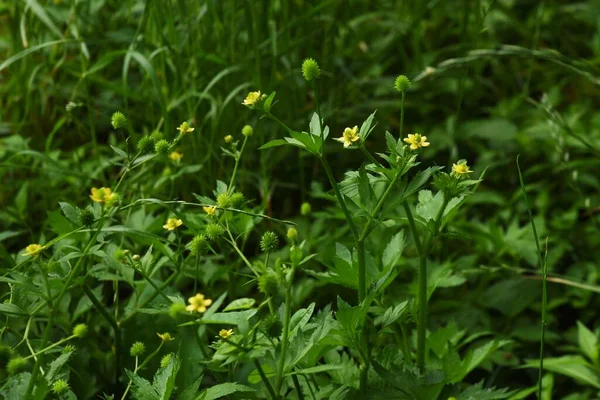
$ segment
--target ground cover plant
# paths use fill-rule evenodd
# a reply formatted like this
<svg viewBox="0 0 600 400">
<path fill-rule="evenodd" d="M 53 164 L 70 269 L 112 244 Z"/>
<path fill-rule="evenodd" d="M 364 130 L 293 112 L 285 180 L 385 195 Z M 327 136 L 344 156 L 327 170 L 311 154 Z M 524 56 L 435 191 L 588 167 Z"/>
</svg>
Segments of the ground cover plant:
<svg viewBox="0 0 600 400">
<path fill-rule="evenodd" d="M 597 321 L 600 134 L 597 109 L 600 6 L 594 2 L 483 0 L 437 1 L 290 1 L 0 0 L 0 397 L 8 399 L 462 399 L 596 399 L 600 392 L 599 326 Z"/>
</svg>

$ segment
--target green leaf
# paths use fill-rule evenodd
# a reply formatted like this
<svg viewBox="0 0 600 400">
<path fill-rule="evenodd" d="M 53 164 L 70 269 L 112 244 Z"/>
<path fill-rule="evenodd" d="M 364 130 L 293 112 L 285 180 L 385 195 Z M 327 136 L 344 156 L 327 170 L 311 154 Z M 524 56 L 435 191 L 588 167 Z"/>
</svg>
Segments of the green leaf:
<svg viewBox="0 0 600 400">
<path fill-rule="evenodd" d="M 544 358 L 544 368 L 545 370 L 568 376 L 580 382 L 600 390 L 600 375 L 597 374 L 592 366 L 581 356 L 562 356 L 564 357 L 550 358 Z M 539 368 L 539 360 L 527 360 L 525 367 L 535 368 Z"/>
<path fill-rule="evenodd" d="M 160 396 L 159 394 L 149 381 L 128 370 L 125 370 L 128 376 L 133 383 L 132 387 L 132 391 L 136 399 L 153 400 L 160 400 Z"/>
<path fill-rule="evenodd" d="M 127 153 L 124 151 L 112 145 L 110 145 L 111 149 L 118 155 L 122 158 L 125 159 L 127 159 Z"/>
<path fill-rule="evenodd" d="M 451 379 L 449 383 L 456 383 L 461 381 L 473 370 L 478 366 L 495 351 L 512 342 L 507 340 L 492 340 L 492 341 L 476 346 L 470 349 L 462 361 L 460 367 L 458 368 L 456 376 Z"/>
<path fill-rule="evenodd" d="M 263 110 L 268 113 L 270 110 L 273 104 L 273 101 L 275 97 L 276 93 L 274 90 L 264 101 L 263 104 Z"/>
<path fill-rule="evenodd" d="M 516 391 L 508 391 L 508 388 L 501 389 L 491 388 L 483 388 L 483 382 L 479 382 L 479 383 L 475 385 L 468 388 L 459 394 L 457 400 L 496 400 L 505 399 L 513 395 Z"/>
<path fill-rule="evenodd" d="M 578 330 L 578 336 L 579 346 L 582 351 L 591 361 L 596 362 L 598 361 L 598 341 L 596 335 L 587 328 L 584 324 L 577 320 Z"/>
<path fill-rule="evenodd" d="M 377 111 L 375 111 L 364 121 L 360 128 L 359 132 L 359 136 L 361 140 L 361 142 L 364 142 L 368 137 L 371 133 L 375 126 L 372 127 L 372 122 L 373 124 L 374 117 Z"/>
<path fill-rule="evenodd" d="M 200 322 L 204 324 L 228 324 L 235 325 L 246 324 L 249 319 L 256 314 L 257 310 L 248 310 L 246 311 L 238 312 L 216 313 L 209 316 L 205 315 Z"/>
<path fill-rule="evenodd" d="M 274 147 L 278 147 L 283 145 L 287 145 L 289 144 L 288 141 L 287 141 L 283 139 L 276 139 L 271 141 L 270 141 L 258 148 L 260 150 L 266 149 Z"/>
<path fill-rule="evenodd" d="M 172 353 L 168 364 L 164 368 L 160 367 L 154 377 L 153 386 L 159 395 L 160 400 L 168 400 L 170 397 L 175 387 L 175 380 L 181 365 L 181 361 L 177 354 Z"/>
<path fill-rule="evenodd" d="M 48 370 L 45 376 L 46 380 L 50 383 L 54 381 L 60 371 L 61 367 L 67 362 L 73 353 L 74 352 L 67 352 L 69 353 L 62 354 L 57 358 L 50 363 Z"/>
<path fill-rule="evenodd" d="M 59 205 L 65 216 L 68 220 L 77 225 L 80 225 L 79 220 L 79 212 L 75 207 L 70 204 L 66 202 L 59 202 Z"/>
<path fill-rule="evenodd" d="M 311 303 L 307 308 L 300 309 L 294 313 L 290 320 L 289 331 L 290 331 L 289 338 L 290 340 L 294 338 L 298 332 L 304 328 L 310 319 L 314 311 L 315 307 L 315 303 Z"/>
<path fill-rule="evenodd" d="M 63 34 L 60 30 L 48 15 L 43 7 L 35 0 L 26 0 L 27 5 L 49 30 L 51 30 L 54 34 L 60 38 L 63 38 Z"/>
<path fill-rule="evenodd" d="M 255 390 L 247 386 L 236 383 L 225 383 L 221 384 L 215 385 L 208 389 L 195 399 L 198 400 L 212 400 L 221 398 L 229 395 L 233 393 L 242 392 L 254 392 Z"/>
<path fill-rule="evenodd" d="M 400 318 L 405 312 L 407 308 L 408 301 L 405 301 L 397 305 L 390 307 L 385 311 L 381 321 L 382 327 L 386 327 L 390 325 Z"/>
<path fill-rule="evenodd" d="M 371 182 L 367 173 L 363 165 L 359 171 L 359 177 L 358 186 L 359 194 L 361 202 L 365 208 L 369 213 L 373 210 L 376 204 L 376 199 L 375 194 L 371 185 Z"/>
<path fill-rule="evenodd" d="M 402 196 L 404 198 L 406 198 L 417 192 L 429 179 L 434 173 L 442 169 L 442 167 L 430 167 L 421 171 L 414 176 L 409 183 L 406 188 Z"/>
<path fill-rule="evenodd" d="M 337 370 L 345 367 L 341 365 L 323 364 L 325 365 L 320 365 L 313 367 L 301 369 L 290 372 L 286 374 L 286 376 L 299 375 L 306 375 L 319 373 L 328 371 Z"/>
<path fill-rule="evenodd" d="M 0 303 L 0 315 L 5 315 L 11 317 L 18 317 L 20 316 L 25 317 L 29 315 L 27 312 L 18 306 L 12 303 Z"/>
<path fill-rule="evenodd" d="M 255 304 L 256 300 L 252 298 L 241 298 L 235 300 L 225 307 L 224 312 L 231 311 L 247 309 L 251 308 L 251 307 Z"/>
</svg>

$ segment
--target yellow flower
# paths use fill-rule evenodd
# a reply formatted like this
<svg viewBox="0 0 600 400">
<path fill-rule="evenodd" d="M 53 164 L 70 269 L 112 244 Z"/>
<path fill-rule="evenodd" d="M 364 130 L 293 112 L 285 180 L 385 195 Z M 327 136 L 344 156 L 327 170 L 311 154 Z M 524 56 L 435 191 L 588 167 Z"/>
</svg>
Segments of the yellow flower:
<svg viewBox="0 0 600 400">
<path fill-rule="evenodd" d="M 172 161 L 179 162 L 183 156 L 183 154 L 177 151 L 174 151 L 169 154 L 169 157 Z"/>
<path fill-rule="evenodd" d="M 104 203 L 108 201 L 112 201 L 116 200 L 116 194 L 112 192 L 110 188 L 102 187 L 100 188 L 92 188 L 90 198 L 95 202 L 100 203 Z"/>
<path fill-rule="evenodd" d="M 203 313 L 208 309 L 206 308 L 212 304 L 212 299 L 205 299 L 203 294 L 198 293 L 193 297 L 188 298 L 189 305 L 185 307 L 187 311 L 192 312 L 196 311 L 200 313 Z"/>
<path fill-rule="evenodd" d="M 217 207 L 215 206 L 203 206 L 203 210 L 205 211 L 208 216 L 215 216 Z"/>
<path fill-rule="evenodd" d="M 111 193 L 105 197 L 105 205 L 108 207 L 110 207 L 114 205 L 114 204 L 118 199 L 118 194 L 113 192 L 114 193 Z"/>
<path fill-rule="evenodd" d="M 219 336 L 224 339 L 228 339 L 230 337 L 234 334 L 233 329 L 228 329 L 230 330 L 225 329 L 221 329 L 219 333 Z"/>
<path fill-rule="evenodd" d="M 38 244 L 30 244 L 25 248 L 25 252 L 22 256 L 38 256 L 40 252 L 44 250 L 45 246 Z"/>
<path fill-rule="evenodd" d="M 171 231 L 175 230 L 175 229 L 183 224 L 182 220 L 181 219 L 173 218 L 169 218 L 166 223 L 163 227 L 165 229 Z"/>
<path fill-rule="evenodd" d="M 467 164 L 466 160 L 459 160 L 458 162 L 453 164 L 452 169 L 452 173 L 450 174 L 458 178 L 468 175 L 468 174 L 473 172 L 474 171 L 470 170 L 468 165 Z"/>
<path fill-rule="evenodd" d="M 177 129 L 181 134 L 185 134 L 193 132 L 196 129 L 191 127 L 190 127 L 188 123 L 187 122 L 183 122 Z"/>
<path fill-rule="evenodd" d="M 157 333 L 157 334 L 161 339 L 164 342 L 171 341 L 175 339 L 175 338 L 171 336 L 169 332 L 164 332 L 166 333 Z"/>
<path fill-rule="evenodd" d="M 226 143 L 230 143 L 234 140 L 233 139 L 232 135 L 226 135 L 224 138 L 224 139 Z"/>
<path fill-rule="evenodd" d="M 249 92 L 242 104 L 247 106 L 249 107 L 253 107 L 266 98 L 266 95 L 261 93 L 260 91 L 257 91 L 253 92 Z"/>
<path fill-rule="evenodd" d="M 343 143 L 345 148 L 349 147 L 351 145 L 355 142 L 356 142 L 360 139 L 358 133 L 358 128 L 359 127 L 355 126 L 352 128 L 348 128 L 350 127 L 345 128 L 344 132 L 342 137 L 334 139 L 336 140 Z"/>
<path fill-rule="evenodd" d="M 416 150 L 420 148 L 429 146 L 430 144 L 427 140 L 427 136 L 423 136 L 417 133 L 413 134 L 409 134 L 407 138 L 404 139 L 404 143 L 405 142 L 410 144 L 410 149 L 412 150 Z"/>
</svg>

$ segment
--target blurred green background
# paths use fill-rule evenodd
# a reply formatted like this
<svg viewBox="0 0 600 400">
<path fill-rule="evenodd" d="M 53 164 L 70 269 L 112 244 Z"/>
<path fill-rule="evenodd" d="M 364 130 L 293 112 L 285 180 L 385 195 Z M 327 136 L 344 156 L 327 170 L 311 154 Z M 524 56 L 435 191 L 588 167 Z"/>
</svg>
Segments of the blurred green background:
<svg viewBox="0 0 600 400">
<path fill-rule="evenodd" d="M 378 125 L 367 146 L 373 151 L 383 151 L 385 129 L 398 133 L 400 97 L 392 85 L 397 74 L 405 74 L 414 82 L 406 97 L 406 130 L 427 135 L 432 144 L 424 154 L 426 164 L 448 165 L 465 157 L 478 175 L 485 170 L 484 182 L 450 230 L 462 238 L 449 237 L 445 251 L 472 284 L 442 292 L 432 307 L 438 318 L 457 319 L 464 324 L 481 325 L 517 341 L 516 349 L 523 358 L 536 358 L 540 303 L 536 252 L 519 186 L 515 160 L 519 154 L 539 232 L 548 248 L 550 287 L 549 356 L 564 354 L 576 340 L 576 320 L 581 320 L 593 331 L 598 307 L 600 129 L 599 99 L 600 89 L 600 1 L 457 0 L 334 0 L 324 1 L 284 0 L 262 1 L 240 0 L 13 0 L 0 2 L 0 257 L 9 268 L 12 253 L 52 231 L 58 201 L 85 202 L 90 187 L 112 182 L 120 169 L 111 162 L 113 145 L 123 148 L 125 139 L 110 127 L 110 114 L 121 110 L 131 121 L 129 148 L 143 135 L 157 130 L 172 139 L 180 122 L 190 120 L 197 131 L 179 146 L 185 158 L 178 168 L 165 161 L 155 167 L 158 179 L 139 186 L 140 196 L 188 199 L 195 193 L 211 193 L 215 179 L 227 179 L 232 163 L 220 155 L 224 137 L 250 123 L 256 130 L 239 174 L 244 193 L 277 217 L 293 217 L 304 200 L 320 205 L 321 191 L 329 189 L 319 163 L 291 148 L 257 151 L 258 146 L 284 134 L 273 122 L 260 120 L 240 103 L 249 90 L 276 91 L 278 101 L 273 112 L 292 127 L 306 130 L 315 107 L 314 94 L 299 73 L 303 58 L 316 58 L 324 72 L 317 85 L 323 116 L 336 137 L 347 126 L 358 125 L 376 109 Z M 332 140 L 328 148 L 334 170 L 340 180 L 345 169 L 358 167 L 356 158 Z M 514 371 L 504 374 L 498 385 L 531 384 L 535 376 Z M 320 224 L 312 233 L 324 236 L 329 228 Z M 509 357 L 503 362 L 509 368 L 522 362 Z M 563 394 L 570 393 L 568 381 L 564 381 Z"/>
</svg>

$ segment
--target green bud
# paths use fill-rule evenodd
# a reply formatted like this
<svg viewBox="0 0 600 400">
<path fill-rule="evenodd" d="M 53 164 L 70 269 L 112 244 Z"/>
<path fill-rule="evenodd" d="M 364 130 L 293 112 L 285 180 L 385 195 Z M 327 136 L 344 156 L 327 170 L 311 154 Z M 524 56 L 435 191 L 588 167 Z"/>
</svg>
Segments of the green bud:
<svg viewBox="0 0 600 400">
<path fill-rule="evenodd" d="M 245 125 L 242 130 L 242 134 L 247 137 L 252 136 L 253 134 L 253 128 L 249 125 Z"/>
<path fill-rule="evenodd" d="M 211 223 L 206 226 L 205 231 L 206 236 L 209 240 L 214 241 L 220 237 L 225 233 L 225 230 L 220 224 L 216 223 Z"/>
<path fill-rule="evenodd" d="M 59 379 L 52 384 L 52 389 L 51 389 L 53 393 L 59 395 L 67 392 L 70 388 L 68 382 L 63 379 Z"/>
<path fill-rule="evenodd" d="M 297 236 L 298 233 L 296 229 L 292 227 L 289 227 L 287 231 L 287 238 L 291 240 L 294 240 Z"/>
<path fill-rule="evenodd" d="M 190 250 L 192 256 L 203 256 L 208 252 L 209 248 L 206 236 L 201 234 L 200 235 L 196 235 L 188 245 L 188 249 Z"/>
<path fill-rule="evenodd" d="M 144 136 L 138 141 L 137 146 L 138 151 L 142 154 L 148 154 L 154 151 L 155 143 L 153 139 L 149 136 Z"/>
<path fill-rule="evenodd" d="M 145 352 L 146 348 L 144 343 L 139 341 L 134 343 L 133 344 L 130 349 L 130 353 L 132 357 L 137 357 L 141 355 Z"/>
<path fill-rule="evenodd" d="M 164 140 L 160 140 L 155 143 L 154 149 L 156 153 L 157 154 L 161 156 L 166 156 L 169 154 L 171 146 L 169 142 L 163 139 Z"/>
<path fill-rule="evenodd" d="M 302 74 L 305 80 L 310 82 L 316 79 L 320 76 L 321 72 L 320 68 L 315 60 L 311 58 L 308 58 L 303 61 L 302 66 Z"/>
<path fill-rule="evenodd" d="M 400 92 L 406 92 L 411 86 L 411 81 L 404 75 L 400 75 L 396 78 L 395 83 L 395 88 Z"/>
<path fill-rule="evenodd" d="M 277 235 L 273 232 L 267 232 L 262 235 L 260 243 L 261 250 L 266 253 L 271 253 L 277 250 L 279 246 L 279 240 Z"/>
<path fill-rule="evenodd" d="M 312 210 L 311 204 L 307 202 L 304 202 L 301 206 L 301 207 L 300 211 L 303 216 L 306 216 L 310 214 Z"/>
<path fill-rule="evenodd" d="M 82 338 L 86 336 L 88 332 L 88 326 L 85 324 L 77 324 L 73 329 L 73 335 L 79 338 Z"/>
<path fill-rule="evenodd" d="M 112 115 L 111 120 L 111 125 L 112 125 L 114 129 L 120 129 L 126 127 L 127 123 L 127 120 L 125 116 L 122 112 L 117 111 Z"/>
<path fill-rule="evenodd" d="M 169 314 L 172 318 L 176 318 L 180 313 L 185 312 L 186 308 L 186 306 L 184 303 L 176 302 L 170 306 L 169 310 Z"/>
</svg>

